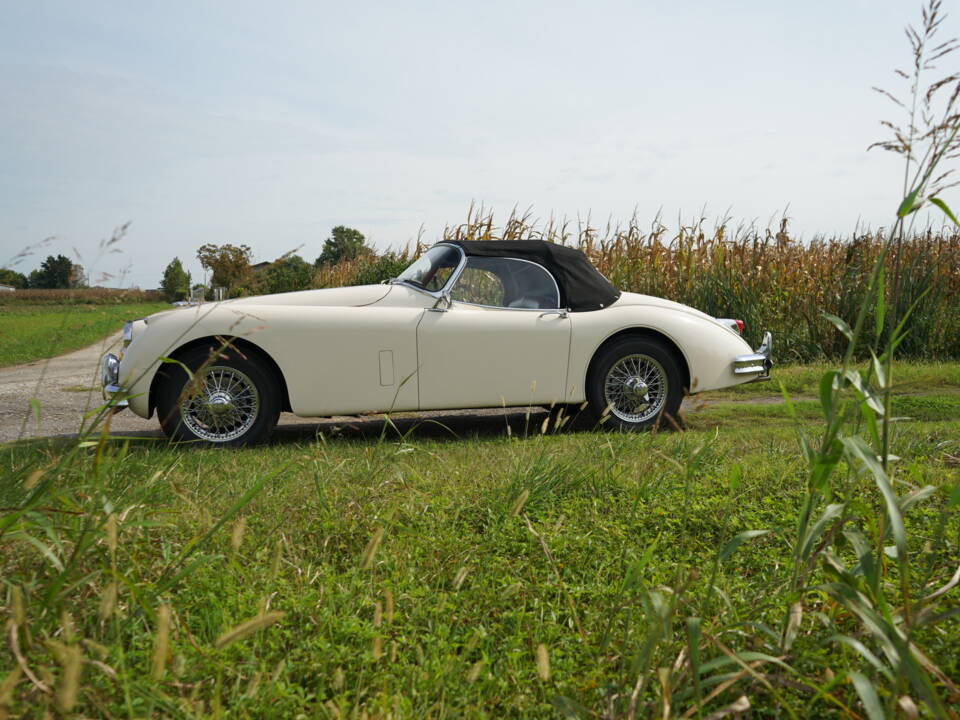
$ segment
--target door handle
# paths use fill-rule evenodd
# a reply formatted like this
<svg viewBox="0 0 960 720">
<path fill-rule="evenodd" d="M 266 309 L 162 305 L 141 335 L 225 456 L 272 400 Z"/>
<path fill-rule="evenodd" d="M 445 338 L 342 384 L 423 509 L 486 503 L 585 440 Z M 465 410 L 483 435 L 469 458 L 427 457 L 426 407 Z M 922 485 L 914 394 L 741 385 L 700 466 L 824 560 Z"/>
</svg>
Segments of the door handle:
<svg viewBox="0 0 960 720">
<path fill-rule="evenodd" d="M 558 309 L 554 310 L 550 310 L 542 313 L 537 317 L 540 318 L 551 315 L 558 315 L 561 319 L 565 319 L 569 317 L 568 311 L 565 309 Z"/>
</svg>

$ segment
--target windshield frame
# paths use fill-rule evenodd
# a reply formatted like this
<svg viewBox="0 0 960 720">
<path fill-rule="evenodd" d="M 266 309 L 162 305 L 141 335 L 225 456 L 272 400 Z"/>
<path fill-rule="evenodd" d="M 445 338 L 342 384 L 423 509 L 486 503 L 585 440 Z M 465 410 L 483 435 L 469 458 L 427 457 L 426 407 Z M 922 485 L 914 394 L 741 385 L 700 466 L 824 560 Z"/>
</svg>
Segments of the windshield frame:
<svg viewBox="0 0 960 720">
<path fill-rule="evenodd" d="M 448 295 L 466 265 L 467 256 L 463 249 L 456 245 L 449 243 L 441 242 L 432 246 L 428 250 L 441 246 L 453 248 L 459 252 L 460 256 L 460 260 L 442 288 L 436 291 L 433 291 L 409 281 L 398 278 L 393 278 L 389 281 L 391 285 L 395 284 L 399 285 L 403 285 L 418 291 L 436 299 L 443 297 Z"/>
</svg>

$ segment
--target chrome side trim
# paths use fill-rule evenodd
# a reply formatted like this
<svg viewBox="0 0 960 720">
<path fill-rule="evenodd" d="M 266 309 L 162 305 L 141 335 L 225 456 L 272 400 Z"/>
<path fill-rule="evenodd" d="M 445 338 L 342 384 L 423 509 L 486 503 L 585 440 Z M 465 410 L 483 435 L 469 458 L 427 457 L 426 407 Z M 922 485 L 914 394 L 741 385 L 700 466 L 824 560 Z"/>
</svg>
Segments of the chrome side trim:
<svg viewBox="0 0 960 720">
<path fill-rule="evenodd" d="M 757 375 L 759 379 L 769 376 L 772 365 L 772 335 L 768 330 L 764 334 L 762 344 L 754 353 L 746 354 L 735 357 L 733 363 L 733 374 L 738 375 Z"/>
</svg>

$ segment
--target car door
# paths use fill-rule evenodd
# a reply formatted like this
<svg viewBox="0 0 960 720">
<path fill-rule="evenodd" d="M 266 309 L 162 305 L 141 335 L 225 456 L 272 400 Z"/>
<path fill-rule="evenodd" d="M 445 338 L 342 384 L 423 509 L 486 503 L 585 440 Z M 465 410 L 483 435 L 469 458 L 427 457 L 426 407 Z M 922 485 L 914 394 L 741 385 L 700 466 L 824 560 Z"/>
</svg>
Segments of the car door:
<svg viewBox="0 0 960 720">
<path fill-rule="evenodd" d="M 512 258 L 470 258 L 451 292 L 451 305 L 425 311 L 417 329 L 420 408 L 424 410 L 474 407 L 548 405 L 564 400 L 571 330 L 568 313 L 559 307 L 559 292 L 555 281 L 546 269 L 536 263 Z"/>
</svg>

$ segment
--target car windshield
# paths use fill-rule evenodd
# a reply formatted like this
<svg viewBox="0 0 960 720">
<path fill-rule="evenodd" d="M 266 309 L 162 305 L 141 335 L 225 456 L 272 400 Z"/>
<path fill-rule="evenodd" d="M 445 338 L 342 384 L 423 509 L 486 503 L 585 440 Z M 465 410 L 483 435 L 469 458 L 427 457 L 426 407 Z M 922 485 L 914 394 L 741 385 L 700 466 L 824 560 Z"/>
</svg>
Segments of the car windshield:
<svg viewBox="0 0 960 720">
<path fill-rule="evenodd" d="M 400 274 L 396 280 L 408 283 L 416 287 L 433 292 L 440 291 L 459 264 L 461 257 L 461 252 L 452 246 L 444 245 L 439 245 L 431 248 Z"/>
</svg>

